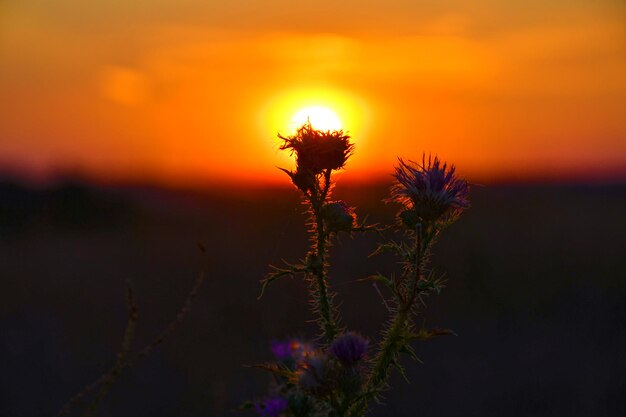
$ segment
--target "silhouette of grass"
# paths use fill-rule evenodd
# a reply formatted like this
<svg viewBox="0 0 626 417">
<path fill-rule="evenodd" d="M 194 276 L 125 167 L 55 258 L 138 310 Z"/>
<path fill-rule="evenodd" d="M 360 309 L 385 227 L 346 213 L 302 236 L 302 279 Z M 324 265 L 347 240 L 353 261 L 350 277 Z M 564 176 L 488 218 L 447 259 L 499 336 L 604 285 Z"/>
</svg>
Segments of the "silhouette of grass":
<svg viewBox="0 0 626 417">
<path fill-rule="evenodd" d="M 149 343 L 131 356 L 131 347 L 139 317 L 132 288 L 129 283 L 127 291 L 128 318 L 120 350 L 115 363 L 112 368 L 84 388 L 70 399 L 58 412 L 54 417 L 61 417 L 69 414 L 72 408 L 79 405 L 92 395 L 93 399 L 84 412 L 84 416 L 89 417 L 93 415 L 108 393 L 113 384 L 117 381 L 122 372 L 134 366 L 141 360 L 150 355 L 152 351 L 167 339 L 191 310 L 192 305 L 198 294 L 205 280 L 205 273 L 201 272 L 197 277 L 192 288 L 186 297 L 185 301 L 173 320 Z M 99 387 L 98 393 L 93 394 Z"/>
</svg>

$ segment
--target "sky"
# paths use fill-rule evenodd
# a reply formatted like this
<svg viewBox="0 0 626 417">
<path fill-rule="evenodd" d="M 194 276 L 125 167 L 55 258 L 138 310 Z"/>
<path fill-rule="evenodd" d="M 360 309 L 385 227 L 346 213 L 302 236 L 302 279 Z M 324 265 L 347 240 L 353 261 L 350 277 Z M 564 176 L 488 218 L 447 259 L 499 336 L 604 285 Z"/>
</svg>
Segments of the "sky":
<svg viewBox="0 0 626 417">
<path fill-rule="evenodd" d="M 425 151 L 455 164 L 463 175 L 478 182 L 541 180 L 626 181 L 626 3 L 621 0 L 550 1 L 374 0 L 317 1 L 75 0 L 0 0 L 0 171 L 45 180 L 61 173 L 75 173 L 103 181 L 144 181 L 170 185 L 259 184 L 286 182 L 277 166 L 292 168 L 293 160 L 278 150 L 277 132 L 288 133 L 294 128 L 293 115 L 308 105 L 332 108 L 357 145 L 343 177 L 348 181 L 367 181 L 388 178 L 397 157 L 418 160 Z"/>
</svg>

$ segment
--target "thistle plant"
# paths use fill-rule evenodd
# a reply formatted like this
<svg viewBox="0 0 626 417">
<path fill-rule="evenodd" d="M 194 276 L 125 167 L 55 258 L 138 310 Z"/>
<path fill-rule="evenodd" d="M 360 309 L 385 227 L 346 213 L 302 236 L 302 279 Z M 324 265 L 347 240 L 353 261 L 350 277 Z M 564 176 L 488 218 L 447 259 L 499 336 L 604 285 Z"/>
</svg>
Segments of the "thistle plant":
<svg viewBox="0 0 626 417">
<path fill-rule="evenodd" d="M 448 225 L 458 218 L 464 209 L 469 208 L 468 194 L 469 188 L 467 182 L 456 177 L 454 167 L 441 162 L 438 157 L 423 156 L 421 164 L 411 162 L 406 164 L 401 158 L 394 174 L 396 182 L 391 189 L 391 198 L 387 201 L 401 204 L 401 209 L 398 214 L 398 224 L 407 239 L 400 243 L 393 241 L 380 245 L 377 252 L 391 251 L 401 258 L 402 272 L 399 277 L 378 274 L 371 279 L 383 283 L 392 295 L 391 317 L 383 332 L 383 336 L 366 382 L 363 396 L 352 405 L 348 416 L 362 416 L 367 408 L 368 401 L 377 397 L 386 389 L 391 368 L 396 368 L 404 375 L 403 368 L 399 361 L 399 355 L 403 352 L 416 359 L 411 342 L 417 339 L 425 340 L 434 336 L 454 333 L 449 330 L 431 330 L 421 329 L 416 333 L 413 319 L 419 306 L 424 304 L 423 298 L 433 291 L 438 293 L 442 288 L 442 283 L 427 266 L 431 250 L 439 233 Z"/>
<path fill-rule="evenodd" d="M 272 373 L 274 377 L 269 396 L 264 400 L 248 405 L 264 416 L 361 417 L 367 413 L 371 401 L 380 399 L 388 387 L 388 380 L 393 367 L 405 375 L 400 360 L 401 353 L 417 359 L 411 342 L 454 333 L 448 329 L 416 329 L 415 317 L 426 296 L 443 288 L 443 283 L 428 266 L 431 250 L 439 234 L 469 207 L 467 182 L 456 176 L 455 167 L 442 162 L 436 157 L 423 155 L 421 163 L 400 160 L 393 175 L 395 179 L 388 202 L 399 204 L 395 225 L 402 235 L 401 241 L 389 240 L 381 244 L 374 253 L 391 252 L 400 258 L 401 270 L 397 276 L 377 274 L 367 279 L 385 286 L 387 293 L 383 300 L 389 311 L 389 317 L 375 346 L 366 338 L 343 327 L 338 320 L 339 314 L 333 302 L 335 297 L 328 275 L 328 250 L 333 236 L 341 232 L 382 231 L 379 227 L 357 223 L 354 209 L 344 202 L 331 200 L 333 171 L 343 168 L 355 148 L 344 131 L 319 131 L 306 122 L 291 136 L 278 136 L 283 142 L 281 149 L 290 151 L 296 158 L 295 170 L 282 169 L 301 192 L 307 209 L 310 240 L 310 249 L 302 263 L 275 267 L 262 281 L 262 290 L 278 278 L 302 274 L 308 282 L 311 308 L 321 333 L 315 343 L 298 340 L 289 340 L 271 345 L 276 362 L 257 366 Z"/>
<path fill-rule="evenodd" d="M 283 142 L 279 149 L 289 151 L 296 156 L 296 167 L 294 171 L 281 168 L 290 178 L 293 184 L 302 192 L 303 202 L 307 209 L 310 245 L 310 249 L 302 264 L 287 264 L 283 267 L 274 267 L 274 271 L 263 280 L 263 289 L 272 282 L 281 277 L 302 273 L 308 281 L 312 308 L 321 332 L 320 337 L 328 345 L 342 330 L 338 322 L 338 315 L 333 302 L 335 295 L 328 283 L 327 271 L 328 265 L 327 259 L 331 236 L 340 232 L 366 231 L 367 227 L 357 225 L 354 210 L 343 201 L 331 201 L 333 171 L 342 169 L 354 148 L 349 136 L 341 130 L 331 131 L 321 131 L 312 127 L 311 123 L 307 122 L 296 130 L 296 134 L 289 136 L 278 135 Z"/>
</svg>

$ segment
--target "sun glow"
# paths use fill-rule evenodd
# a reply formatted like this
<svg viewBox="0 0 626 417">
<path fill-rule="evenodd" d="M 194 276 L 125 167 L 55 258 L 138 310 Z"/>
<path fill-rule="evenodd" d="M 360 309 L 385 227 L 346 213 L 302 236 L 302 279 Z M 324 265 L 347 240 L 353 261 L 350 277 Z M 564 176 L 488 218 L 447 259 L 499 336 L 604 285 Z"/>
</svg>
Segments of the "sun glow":
<svg viewBox="0 0 626 417">
<path fill-rule="evenodd" d="M 362 141 L 371 119 L 369 108 L 364 99 L 356 96 L 348 92 L 327 87 L 317 86 L 292 90 L 285 90 L 270 97 L 263 105 L 259 106 L 258 118 L 259 124 L 259 132 L 265 136 L 268 132 L 279 132 L 283 134 L 292 134 L 309 119 L 314 127 L 321 130 L 333 130 L 342 129 L 351 135 L 357 143 Z"/>
<path fill-rule="evenodd" d="M 309 118 L 313 127 L 320 130 L 342 130 L 351 137 L 351 142 L 355 144 L 358 150 L 357 156 L 350 159 L 351 172 L 355 172 L 367 163 L 367 150 L 371 148 L 368 137 L 370 125 L 375 118 L 371 108 L 371 103 L 363 96 L 354 91 L 349 91 L 321 85 L 314 85 L 304 87 L 282 90 L 277 88 L 276 92 L 264 98 L 264 102 L 258 105 L 257 121 L 259 135 L 262 147 L 256 155 L 258 159 L 262 154 L 276 166 L 287 168 L 293 167 L 294 162 L 293 156 L 286 152 L 278 151 L 283 142 L 277 134 L 285 136 L 293 135 Z M 284 180 L 277 169 L 276 178 L 278 182 Z"/>
<path fill-rule="evenodd" d="M 309 106 L 298 111 L 291 119 L 291 123 L 298 127 L 309 121 L 314 128 L 325 131 L 332 130 L 339 130 L 343 128 L 343 125 L 339 117 L 336 112 L 329 108 L 324 106 Z"/>
</svg>

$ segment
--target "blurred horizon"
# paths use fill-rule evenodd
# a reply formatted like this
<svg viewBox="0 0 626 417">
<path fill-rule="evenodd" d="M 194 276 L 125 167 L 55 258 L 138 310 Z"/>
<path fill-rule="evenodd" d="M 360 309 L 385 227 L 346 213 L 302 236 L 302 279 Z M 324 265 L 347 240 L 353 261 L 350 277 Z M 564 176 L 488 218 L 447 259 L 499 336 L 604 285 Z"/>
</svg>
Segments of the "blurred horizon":
<svg viewBox="0 0 626 417">
<path fill-rule="evenodd" d="M 243 179 L 227 178 L 197 181 L 162 181 L 152 178 L 99 178 L 86 172 L 68 171 L 57 171 L 44 177 L 26 174 L 15 171 L 0 169 L 0 186 L 12 185 L 31 190 L 49 190 L 75 186 L 93 189 L 126 190 L 152 190 L 170 193 L 199 193 L 215 191 L 225 195 L 249 192 L 276 191 L 288 191 L 299 193 L 287 177 L 273 181 L 248 181 Z M 562 187 L 575 186 L 587 187 L 621 186 L 626 185 L 626 177 L 617 176 L 607 177 L 597 177 L 538 175 L 520 178 L 513 175 L 504 175 L 499 177 L 477 179 L 467 178 L 471 188 L 510 187 Z M 377 189 L 391 187 L 394 178 L 390 175 L 366 179 L 339 174 L 337 185 L 341 189 L 360 190 L 367 188 Z"/>
<path fill-rule="evenodd" d="M 425 151 L 457 165 L 460 174 L 477 183 L 522 182 L 617 182 L 626 180 L 626 76 L 626 4 L 615 0 L 566 2 L 518 1 L 504 3 L 488 0 L 468 4 L 460 0 L 416 1 L 331 2 L 326 0 L 302 4 L 282 0 L 237 2 L 159 0 L 154 2 L 24 0 L 0 3 L 0 170 L 36 182 L 47 182 L 70 171 L 98 182 L 145 182 L 182 188 L 244 183 L 260 186 L 285 182 L 276 166 L 292 167 L 288 154 L 279 152 L 276 133 L 293 129 L 292 116 L 305 107 L 324 106 L 336 112 L 358 146 L 341 181 L 360 183 L 387 179 L 397 156 L 418 160 Z"/>
</svg>

